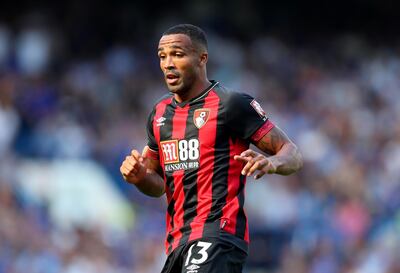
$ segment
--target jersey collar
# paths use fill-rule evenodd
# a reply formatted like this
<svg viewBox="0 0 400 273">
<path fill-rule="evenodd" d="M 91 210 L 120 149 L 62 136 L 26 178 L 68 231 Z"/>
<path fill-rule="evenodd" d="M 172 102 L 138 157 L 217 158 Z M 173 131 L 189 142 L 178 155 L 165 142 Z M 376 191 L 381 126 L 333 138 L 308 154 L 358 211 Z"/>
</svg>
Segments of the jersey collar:
<svg viewBox="0 0 400 273">
<path fill-rule="evenodd" d="M 210 80 L 211 83 L 210 86 L 209 86 L 197 96 L 188 101 L 182 102 L 180 103 L 175 100 L 175 98 L 174 97 L 172 101 L 174 106 L 184 107 L 186 104 L 193 103 L 200 100 L 206 96 L 219 82 L 218 82 L 214 80 Z"/>
</svg>

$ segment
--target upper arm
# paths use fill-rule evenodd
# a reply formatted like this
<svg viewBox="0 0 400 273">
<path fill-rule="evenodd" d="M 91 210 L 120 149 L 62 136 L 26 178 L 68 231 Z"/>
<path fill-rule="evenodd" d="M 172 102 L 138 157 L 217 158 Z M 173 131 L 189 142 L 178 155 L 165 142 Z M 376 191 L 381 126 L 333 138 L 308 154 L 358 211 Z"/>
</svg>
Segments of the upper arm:
<svg viewBox="0 0 400 273">
<path fill-rule="evenodd" d="M 148 170 L 153 171 L 157 173 L 163 178 L 163 174 L 159 159 L 159 154 L 158 147 L 156 139 L 154 135 L 153 126 L 153 121 L 155 113 L 155 109 L 153 109 L 148 118 L 146 127 L 147 129 L 147 133 L 148 139 L 147 144 L 144 148 L 142 154 L 143 156 L 147 158 L 147 166 Z"/>
<path fill-rule="evenodd" d="M 279 127 L 275 125 L 272 129 L 271 129 L 259 140 L 255 143 L 254 144 L 261 150 L 271 155 L 274 155 L 278 153 L 282 148 L 285 144 L 293 144 L 293 143 L 288 137 Z"/>
<path fill-rule="evenodd" d="M 147 136 L 147 146 L 152 150 L 158 152 L 158 147 L 156 139 L 154 133 L 153 125 L 153 121 L 155 113 L 155 109 L 154 108 L 148 117 L 146 126 Z"/>
<path fill-rule="evenodd" d="M 238 93 L 232 92 L 228 98 L 226 105 L 226 119 L 227 125 L 233 135 L 245 140 L 250 140 L 251 136 L 269 119 L 266 114 L 259 104 L 254 98 L 249 95 L 242 93 Z"/>
</svg>

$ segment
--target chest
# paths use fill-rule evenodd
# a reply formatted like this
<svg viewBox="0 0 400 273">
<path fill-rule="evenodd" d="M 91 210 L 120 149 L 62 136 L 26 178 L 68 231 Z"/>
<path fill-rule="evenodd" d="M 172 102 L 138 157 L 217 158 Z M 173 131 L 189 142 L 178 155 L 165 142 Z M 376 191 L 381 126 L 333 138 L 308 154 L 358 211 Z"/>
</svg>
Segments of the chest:
<svg viewBox="0 0 400 273">
<path fill-rule="evenodd" d="M 211 101 L 207 103 L 200 103 L 196 105 L 181 107 L 167 107 L 162 117 L 155 117 L 154 129 L 159 131 L 155 135 L 160 151 L 162 151 L 162 160 L 164 164 L 185 164 L 197 166 L 200 158 L 209 154 L 213 153 L 217 143 L 217 136 L 222 134 L 224 130 L 224 117 L 217 101 Z M 158 125 L 156 121 L 162 121 Z"/>
</svg>

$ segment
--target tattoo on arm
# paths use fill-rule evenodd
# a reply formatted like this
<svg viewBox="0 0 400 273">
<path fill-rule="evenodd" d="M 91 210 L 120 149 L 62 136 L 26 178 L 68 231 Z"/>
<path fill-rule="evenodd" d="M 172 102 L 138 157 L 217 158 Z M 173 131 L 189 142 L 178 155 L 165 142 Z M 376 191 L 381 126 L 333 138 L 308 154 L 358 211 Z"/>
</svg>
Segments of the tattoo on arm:
<svg viewBox="0 0 400 273">
<path fill-rule="evenodd" d="M 282 130 L 275 126 L 275 127 L 270 130 L 261 140 L 256 143 L 256 146 L 264 152 L 269 154 L 268 159 L 273 161 L 277 168 L 275 173 L 283 175 L 288 175 L 298 170 L 302 167 L 302 158 L 300 153 L 297 147 L 288 137 Z"/>
<path fill-rule="evenodd" d="M 263 151 L 271 155 L 275 154 L 281 149 L 284 144 L 290 142 L 289 138 L 286 135 L 283 131 L 276 126 L 273 128 L 256 143 L 256 146 Z"/>
</svg>

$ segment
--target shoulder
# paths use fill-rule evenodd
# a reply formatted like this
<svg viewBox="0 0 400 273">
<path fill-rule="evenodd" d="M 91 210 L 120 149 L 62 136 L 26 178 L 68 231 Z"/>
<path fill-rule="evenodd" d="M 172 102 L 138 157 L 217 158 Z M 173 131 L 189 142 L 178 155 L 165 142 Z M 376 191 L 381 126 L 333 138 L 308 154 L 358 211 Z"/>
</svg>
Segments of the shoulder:
<svg viewBox="0 0 400 273">
<path fill-rule="evenodd" d="M 151 109 L 150 116 L 153 115 L 154 115 L 158 108 L 163 108 L 170 104 L 172 101 L 173 95 L 171 94 L 167 94 L 156 100 L 156 101 L 153 105 Z"/>
<path fill-rule="evenodd" d="M 171 103 L 173 95 L 171 94 L 167 94 L 163 96 L 156 101 L 151 109 L 151 110 L 148 115 L 148 122 L 151 122 L 155 115 L 157 111 L 157 109 L 161 108 L 165 108 L 167 105 Z"/>
<path fill-rule="evenodd" d="M 214 91 L 218 96 L 221 100 L 222 102 L 228 106 L 232 106 L 233 107 L 238 104 L 251 102 L 254 98 L 248 94 L 243 92 L 240 92 L 236 90 L 229 88 L 225 87 L 219 83 L 215 86 Z"/>
<path fill-rule="evenodd" d="M 171 103 L 173 96 L 172 94 L 167 94 L 163 96 L 157 100 L 156 101 L 153 106 L 153 108 L 154 110 L 157 106 L 162 105 L 166 105 Z"/>
<path fill-rule="evenodd" d="M 219 97 L 226 108 L 229 109 L 235 110 L 240 109 L 249 105 L 251 105 L 252 101 L 254 101 L 254 98 L 250 95 L 249 94 L 224 87 L 224 86 L 219 85 L 215 88 L 215 92 Z"/>
</svg>

